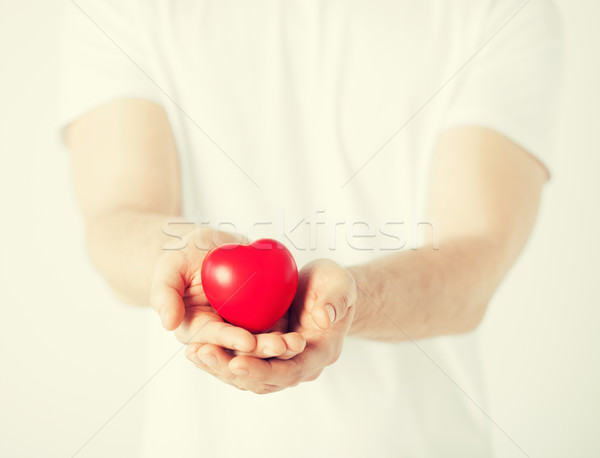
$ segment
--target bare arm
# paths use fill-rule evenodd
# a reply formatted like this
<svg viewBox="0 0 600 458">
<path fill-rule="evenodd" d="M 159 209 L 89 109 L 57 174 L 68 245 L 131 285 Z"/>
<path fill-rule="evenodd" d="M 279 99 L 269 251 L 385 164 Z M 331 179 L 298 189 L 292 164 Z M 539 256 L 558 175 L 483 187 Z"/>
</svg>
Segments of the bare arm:
<svg viewBox="0 0 600 458">
<path fill-rule="evenodd" d="M 438 226 L 440 238 L 439 251 L 426 247 L 413 251 L 402 252 L 349 269 L 356 281 L 358 292 L 355 315 L 350 334 L 377 340 L 394 341 L 468 332 L 478 325 L 494 292 L 522 250 L 534 225 L 540 200 L 542 188 L 548 177 L 546 169 L 535 159 L 512 141 L 492 130 L 480 127 L 463 127 L 445 133 L 438 143 L 430 193 L 429 216 Z"/>
<path fill-rule="evenodd" d="M 225 381 L 234 380 L 236 385 L 260 393 L 268 393 L 316 379 L 325 367 L 334 363 L 341 353 L 345 336 L 349 334 L 375 340 L 394 341 L 468 332 L 479 323 L 495 290 L 524 246 L 535 221 L 542 188 L 548 176 L 545 168 L 517 145 L 494 131 L 477 127 L 466 127 L 446 133 L 439 141 L 430 194 L 430 216 L 439 225 L 440 249 L 423 248 L 416 251 L 401 252 L 366 264 L 344 269 L 331 260 L 318 260 L 302 268 L 299 292 L 292 306 L 295 323 L 293 328 L 306 337 L 306 350 L 288 361 L 266 361 L 245 356 L 233 356 L 214 346 L 189 345 L 187 355 L 189 359 L 205 370 L 201 360 L 210 354 L 218 363 L 208 371 Z M 326 310 L 328 306 L 334 307 L 330 320 Z"/>
<path fill-rule="evenodd" d="M 260 357 L 291 357 L 304 349 L 304 339 L 297 333 L 270 333 L 255 335 L 224 322 L 208 303 L 201 287 L 199 271 L 205 255 L 214 244 L 240 241 L 242 237 L 204 227 L 195 228 L 190 224 L 169 226 L 169 236 L 163 232 L 164 223 L 181 215 L 180 177 L 178 159 L 172 132 L 164 109 L 148 100 L 123 99 L 111 102 L 90 112 L 69 126 L 66 133 L 66 143 L 71 151 L 75 188 L 85 221 L 88 249 L 93 262 L 120 298 L 132 304 L 152 305 L 159 314 L 165 327 L 170 330 L 176 329 L 175 335 L 180 341 L 219 345 L 229 349 L 235 348 Z M 182 241 L 173 234 L 185 240 L 185 248 L 163 251 L 164 247 L 182 247 Z"/>
<path fill-rule="evenodd" d="M 181 211 L 180 185 L 178 163 L 173 136 L 164 110 L 153 102 L 131 99 L 120 99 L 107 104 L 92 111 L 70 125 L 66 132 L 66 143 L 71 152 L 75 190 L 85 221 L 88 249 L 93 262 L 120 298 L 132 304 L 148 305 L 155 261 L 167 239 L 161 228 L 168 218 L 179 216 Z"/>
</svg>

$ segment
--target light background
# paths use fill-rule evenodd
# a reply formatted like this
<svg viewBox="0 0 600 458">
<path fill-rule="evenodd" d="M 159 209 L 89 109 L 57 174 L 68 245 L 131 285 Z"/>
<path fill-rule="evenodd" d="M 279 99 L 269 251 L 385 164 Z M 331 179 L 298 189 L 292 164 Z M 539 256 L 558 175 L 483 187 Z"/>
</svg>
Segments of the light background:
<svg viewBox="0 0 600 458">
<path fill-rule="evenodd" d="M 147 312 L 118 304 L 86 258 L 81 222 L 72 192 L 68 154 L 59 147 L 53 123 L 56 102 L 59 11 L 57 3 L 39 0 L 0 1 L 0 198 L 0 302 L 0 457 L 70 457 L 97 431 L 146 380 L 143 330 Z M 598 174 L 600 167 L 600 30 L 600 3 L 596 0 L 559 0 L 566 37 L 566 71 L 560 118 L 559 146 L 552 181 L 546 188 L 542 212 L 531 242 L 496 296 L 479 332 L 491 402 L 490 415 L 530 457 L 600 457 L 600 338 L 597 333 L 600 320 L 600 216 Z M 77 455 L 82 457 L 137 456 L 135 445 L 143 417 L 143 390 Z M 524 456 L 503 434 L 494 434 L 499 457 Z"/>
</svg>

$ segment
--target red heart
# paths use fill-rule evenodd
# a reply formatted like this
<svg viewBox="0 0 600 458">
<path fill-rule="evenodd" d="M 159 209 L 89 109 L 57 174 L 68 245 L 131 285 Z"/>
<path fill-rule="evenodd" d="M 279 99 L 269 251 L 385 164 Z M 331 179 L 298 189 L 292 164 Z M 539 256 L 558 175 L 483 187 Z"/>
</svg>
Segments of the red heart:
<svg viewBox="0 0 600 458">
<path fill-rule="evenodd" d="M 283 244 L 271 239 L 260 239 L 248 245 L 230 244 L 221 245 L 210 250 L 203 262 L 201 270 L 202 285 L 208 301 L 221 317 L 233 324 L 255 333 L 266 331 L 272 326 L 286 313 L 295 295 L 298 281 L 298 271 L 293 256 Z"/>
</svg>

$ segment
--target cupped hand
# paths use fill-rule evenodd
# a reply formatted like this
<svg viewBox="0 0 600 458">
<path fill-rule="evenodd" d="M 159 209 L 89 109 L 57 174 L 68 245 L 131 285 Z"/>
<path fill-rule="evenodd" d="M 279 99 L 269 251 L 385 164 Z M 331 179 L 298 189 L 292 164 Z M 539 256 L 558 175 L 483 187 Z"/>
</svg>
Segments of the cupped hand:
<svg viewBox="0 0 600 458">
<path fill-rule="evenodd" d="M 198 342 L 188 346 L 186 354 L 189 359 L 202 369 L 225 382 L 243 390 L 250 390 L 259 394 L 274 392 L 296 385 L 302 382 L 315 380 L 327 366 L 335 362 L 341 354 L 344 340 L 350 328 L 354 314 L 354 306 L 356 299 L 356 286 L 350 273 L 331 260 L 316 260 L 304 267 L 299 274 L 298 291 L 288 314 L 288 330 L 299 334 L 307 344 L 302 352 L 288 359 L 278 358 L 263 359 L 254 355 L 241 352 L 230 352 L 217 345 Z"/>
<path fill-rule="evenodd" d="M 228 243 L 239 243 L 240 239 L 232 234 L 218 232 L 218 241 L 205 231 L 199 229 L 185 236 L 185 248 L 174 250 L 164 250 L 156 261 L 150 300 L 151 304 L 160 316 L 163 326 L 168 330 L 175 330 L 175 336 L 181 343 L 212 345 L 224 352 L 234 351 L 263 358 L 276 357 L 289 358 L 301 352 L 305 345 L 304 339 L 296 332 L 286 333 L 287 323 L 284 318 L 268 332 L 255 335 L 244 329 L 225 322 L 208 302 L 202 287 L 200 272 L 203 260 L 210 249 L 217 244 Z"/>
</svg>

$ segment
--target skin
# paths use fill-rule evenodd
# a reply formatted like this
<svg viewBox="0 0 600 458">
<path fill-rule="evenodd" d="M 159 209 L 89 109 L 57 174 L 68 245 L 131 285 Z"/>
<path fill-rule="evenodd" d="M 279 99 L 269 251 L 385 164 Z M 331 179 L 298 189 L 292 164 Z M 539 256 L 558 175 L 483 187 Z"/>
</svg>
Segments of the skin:
<svg viewBox="0 0 600 458">
<path fill-rule="evenodd" d="M 197 285 L 199 278 L 196 274 L 207 251 L 217 244 L 241 241 L 237 236 L 204 228 L 194 229 L 193 224 L 182 224 L 179 168 L 173 135 L 164 110 L 152 102 L 134 99 L 115 100 L 92 111 L 70 125 L 65 134 L 65 141 L 71 153 L 75 192 L 85 221 L 87 245 L 90 257 L 118 297 L 126 303 L 148 306 L 154 276 L 162 274 L 160 287 L 153 287 L 152 302 L 168 330 L 178 328 L 174 335 L 183 343 L 208 342 L 219 344 L 227 343 L 231 349 L 235 341 L 244 349 L 265 357 L 264 348 L 273 348 L 287 357 L 304 348 L 304 341 L 296 334 L 263 334 L 255 336 L 244 330 L 226 324 L 202 305 Z M 165 222 L 179 222 L 168 226 L 168 232 L 189 241 L 184 249 L 178 250 L 181 241 L 164 233 Z M 169 302 L 169 306 L 161 309 L 161 301 Z M 200 326 L 204 326 L 202 333 L 195 333 Z M 184 311 L 184 302 L 190 307 Z"/>
<path fill-rule="evenodd" d="M 163 234 L 164 223 L 180 216 L 181 204 L 179 166 L 173 136 L 164 110 L 153 102 L 122 98 L 95 109 L 70 125 L 64 138 L 72 154 L 75 189 L 86 223 L 88 247 L 92 260 L 121 299 L 132 304 L 153 305 L 166 329 L 175 331 L 176 338 L 187 344 L 186 355 L 197 367 L 235 387 L 261 394 L 278 391 L 316 378 L 340 356 L 346 335 L 390 342 L 470 332 L 481 322 L 491 297 L 525 245 L 535 221 L 543 186 L 548 178 L 546 169 L 520 146 L 493 130 L 475 126 L 458 127 L 441 135 L 437 143 L 429 193 L 429 220 L 435 222 L 440 233 L 439 250 L 428 248 L 398 252 L 362 265 L 343 267 L 328 259 L 315 260 L 300 270 L 298 292 L 288 314 L 267 333 L 256 335 L 222 321 L 206 301 L 198 275 L 206 250 L 219 243 L 244 241 L 238 236 L 183 224 L 169 227 L 169 232 L 179 234 L 180 240 Z"/>
</svg>

